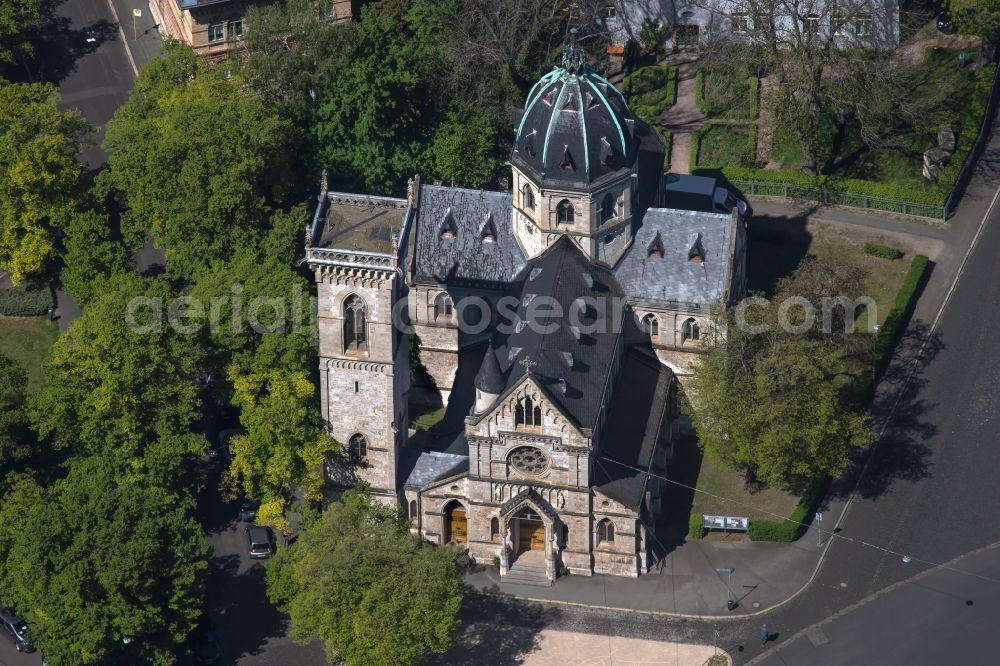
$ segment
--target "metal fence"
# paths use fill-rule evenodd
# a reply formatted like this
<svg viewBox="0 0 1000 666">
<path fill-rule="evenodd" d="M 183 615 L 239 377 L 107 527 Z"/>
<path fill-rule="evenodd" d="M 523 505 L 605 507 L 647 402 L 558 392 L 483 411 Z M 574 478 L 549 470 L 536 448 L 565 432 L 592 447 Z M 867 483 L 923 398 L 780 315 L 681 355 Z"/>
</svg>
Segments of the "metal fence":
<svg viewBox="0 0 1000 666">
<path fill-rule="evenodd" d="M 944 205 L 946 216 L 951 216 L 962 195 L 974 169 L 975 163 L 981 153 L 990 134 L 990 129 L 1000 94 L 1000 88 L 998 84 L 1000 80 L 1000 67 L 997 67 L 995 74 L 990 97 L 987 103 L 983 121 L 980 128 L 977 138 L 964 163 L 955 184 Z"/>
<path fill-rule="evenodd" d="M 877 210 L 936 219 L 946 220 L 947 205 L 935 205 L 813 187 L 777 182 L 742 180 L 732 180 L 731 183 L 747 196 L 770 196 L 803 199 L 830 205 L 839 205 L 865 209 Z"/>
</svg>

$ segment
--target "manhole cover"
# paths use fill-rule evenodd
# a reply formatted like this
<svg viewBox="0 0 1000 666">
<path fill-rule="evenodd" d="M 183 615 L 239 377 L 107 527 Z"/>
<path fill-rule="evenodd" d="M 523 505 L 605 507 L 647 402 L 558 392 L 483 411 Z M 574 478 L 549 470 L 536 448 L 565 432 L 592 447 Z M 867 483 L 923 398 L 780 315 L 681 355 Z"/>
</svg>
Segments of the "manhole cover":
<svg viewBox="0 0 1000 666">
<path fill-rule="evenodd" d="M 760 608 L 761 604 L 760 603 L 756 601 L 752 603 L 752 607 L 755 608 Z"/>
<path fill-rule="evenodd" d="M 807 631 L 807 636 L 811 644 L 818 647 L 829 642 L 828 638 L 820 627 L 815 627 Z"/>
<path fill-rule="evenodd" d="M 845 582 L 841 582 L 843 583 L 840 583 L 840 587 L 843 588 L 847 588 L 848 586 L 849 585 Z"/>
</svg>

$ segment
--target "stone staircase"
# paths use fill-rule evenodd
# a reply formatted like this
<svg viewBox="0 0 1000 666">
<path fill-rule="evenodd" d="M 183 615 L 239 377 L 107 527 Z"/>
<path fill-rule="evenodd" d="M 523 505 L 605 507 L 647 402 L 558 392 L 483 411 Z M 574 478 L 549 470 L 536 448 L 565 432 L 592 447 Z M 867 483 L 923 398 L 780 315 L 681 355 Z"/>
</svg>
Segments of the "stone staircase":
<svg viewBox="0 0 1000 666">
<path fill-rule="evenodd" d="M 501 577 L 501 583 L 546 587 L 550 587 L 551 583 L 546 573 L 545 561 L 543 557 L 530 557 L 535 552 L 542 554 L 540 550 L 521 554 L 511 566 L 507 574 Z"/>
</svg>

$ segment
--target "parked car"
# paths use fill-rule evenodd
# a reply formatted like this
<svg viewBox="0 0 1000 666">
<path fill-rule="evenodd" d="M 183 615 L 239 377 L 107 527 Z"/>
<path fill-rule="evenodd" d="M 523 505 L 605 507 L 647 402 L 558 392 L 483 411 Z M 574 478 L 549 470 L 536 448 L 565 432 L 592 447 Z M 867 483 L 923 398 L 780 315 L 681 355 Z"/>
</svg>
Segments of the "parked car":
<svg viewBox="0 0 1000 666">
<path fill-rule="evenodd" d="M 265 559 L 270 557 L 273 553 L 273 549 L 270 536 L 267 528 L 257 525 L 250 525 L 245 528 L 247 539 L 250 557 L 254 559 Z"/>
<path fill-rule="evenodd" d="M 202 664 L 214 664 L 220 659 L 221 653 L 220 645 L 214 632 L 206 619 L 203 619 L 189 637 L 188 642 L 189 649 L 196 662 Z"/>
<path fill-rule="evenodd" d="M 245 522 L 251 522 L 255 520 L 259 507 L 259 501 L 248 499 L 242 499 L 239 501 L 238 516 L 238 520 Z"/>
<path fill-rule="evenodd" d="M 28 625 L 24 620 L 15 614 L 9 609 L 0 606 L 0 634 L 2 634 L 12 641 L 15 647 L 18 652 L 33 652 L 35 649 L 30 642 L 28 638 Z"/>
</svg>

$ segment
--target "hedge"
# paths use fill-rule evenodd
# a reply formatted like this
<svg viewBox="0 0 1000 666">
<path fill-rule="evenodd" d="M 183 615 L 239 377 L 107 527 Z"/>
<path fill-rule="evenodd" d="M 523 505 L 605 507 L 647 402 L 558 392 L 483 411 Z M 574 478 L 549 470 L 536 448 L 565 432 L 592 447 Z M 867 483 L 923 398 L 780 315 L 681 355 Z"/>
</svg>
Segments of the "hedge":
<svg viewBox="0 0 1000 666">
<path fill-rule="evenodd" d="M 27 283 L 16 286 L 0 288 L 0 315 L 13 316 L 34 316 L 46 314 L 54 305 L 51 291 L 46 287 Z"/>
<path fill-rule="evenodd" d="M 714 175 L 721 174 L 727 177 L 731 167 L 699 167 L 698 163 L 700 158 L 701 138 L 715 127 L 731 127 L 748 130 L 747 144 L 744 153 L 744 159 L 756 164 L 758 133 L 756 124 L 751 125 L 708 122 L 696 129 L 691 136 L 691 143 L 689 151 L 689 171 L 693 174 L 701 174 L 710 173 Z"/>
<path fill-rule="evenodd" d="M 622 87 L 628 94 L 629 107 L 637 116 L 654 121 L 663 111 L 676 104 L 677 88 L 677 72 L 675 67 L 667 65 L 651 65 L 636 70 L 624 78 L 622 82 Z"/>
<path fill-rule="evenodd" d="M 748 78 L 750 101 L 750 107 L 749 120 L 757 119 L 759 115 L 760 83 L 760 79 L 754 75 L 749 75 Z M 710 116 L 710 111 L 704 97 L 705 73 L 705 69 L 700 69 L 696 72 L 695 83 L 695 102 L 698 109 L 707 116 Z"/>
<path fill-rule="evenodd" d="M 825 491 L 829 478 L 821 475 L 810 482 L 791 515 L 787 520 L 781 522 L 766 520 L 751 520 L 748 529 L 748 534 L 751 540 L 758 541 L 792 542 L 798 539 L 804 532 L 807 527 L 807 520 L 817 509 Z"/>
<path fill-rule="evenodd" d="M 869 255 L 888 260 L 898 260 L 904 256 L 904 252 L 897 248 L 878 243 L 865 243 L 864 248 L 864 252 Z"/>
<path fill-rule="evenodd" d="M 703 518 L 701 514 L 698 514 L 692 509 L 689 520 L 689 530 L 688 534 L 691 539 L 700 539 L 704 537 L 706 533 L 706 530 L 703 523 Z"/>
<path fill-rule="evenodd" d="M 980 71 L 965 119 L 957 131 L 956 150 L 942 172 L 935 187 L 927 190 L 912 188 L 886 183 L 827 175 L 810 175 L 799 171 L 773 170 L 739 167 L 691 168 L 693 173 L 722 176 L 731 181 L 753 181 L 780 184 L 801 189 L 792 191 L 791 195 L 809 199 L 817 199 L 817 190 L 867 197 L 890 199 L 931 206 L 944 206 L 955 184 L 983 123 L 997 65 L 991 62 Z M 692 160 L 692 167 L 697 164 Z"/>
<path fill-rule="evenodd" d="M 670 170 L 673 139 L 673 133 L 657 125 L 656 128 L 660 134 L 665 146 L 665 153 L 663 167 L 663 172 L 667 172 Z"/>
</svg>

